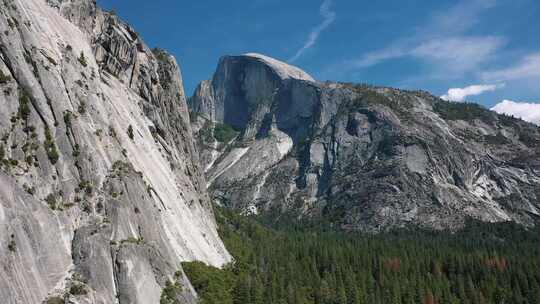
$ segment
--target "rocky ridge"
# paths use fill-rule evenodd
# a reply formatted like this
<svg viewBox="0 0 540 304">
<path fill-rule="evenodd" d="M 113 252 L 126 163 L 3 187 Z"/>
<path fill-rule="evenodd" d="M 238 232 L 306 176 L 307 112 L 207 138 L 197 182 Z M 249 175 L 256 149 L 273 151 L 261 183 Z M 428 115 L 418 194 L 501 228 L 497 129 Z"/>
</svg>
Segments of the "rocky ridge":
<svg viewBox="0 0 540 304">
<path fill-rule="evenodd" d="M 347 230 L 378 231 L 411 225 L 439 229 L 459 229 L 468 218 L 489 222 L 512 221 L 533 226 L 540 214 L 540 131 L 538 127 L 515 118 L 497 114 L 474 104 L 448 102 L 422 91 L 409 91 L 363 85 L 313 81 L 312 77 L 283 77 L 281 71 L 286 64 L 277 65 L 248 54 L 240 56 L 225 56 L 220 60 L 213 78 L 200 84 L 189 103 L 210 191 L 217 202 L 240 210 L 245 213 L 285 214 L 301 218 L 318 219 Z M 284 70 L 298 70 L 291 66 Z"/>
<path fill-rule="evenodd" d="M 116 16 L 100 9 L 90 0 L 2 0 L 0 5 L 0 258 L 0 297 L 6 303 L 36 303 L 62 301 L 73 303 L 158 303 L 166 287 L 174 292 L 165 294 L 187 303 L 194 303 L 196 295 L 181 268 L 181 261 L 200 260 L 217 267 L 232 261 L 218 235 L 192 135 L 181 76 L 175 59 L 163 51 L 149 49 L 134 30 Z"/>
</svg>

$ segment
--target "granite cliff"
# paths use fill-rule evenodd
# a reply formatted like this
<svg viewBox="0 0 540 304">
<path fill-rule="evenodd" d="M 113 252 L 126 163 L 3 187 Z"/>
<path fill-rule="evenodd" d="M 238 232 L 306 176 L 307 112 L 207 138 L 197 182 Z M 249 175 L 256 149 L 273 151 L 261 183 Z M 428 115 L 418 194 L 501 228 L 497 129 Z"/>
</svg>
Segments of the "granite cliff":
<svg viewBox="0 0 540 304">
<path fill-rule="evenodd" d="M 197 260 L 219 267 L 232 260 L 219 238 L 192 135 L 180 71 L 175 59 L 162 50 L 150 50 L 133 29 L 113 14 L 99 9 L 92 0 L 2 0 L 0 5 L 0 297 L 3 303 L 157 303 L 165 296 L 171 301 L 195 302 L 196 294 L 182 271 L 181 262 Z"/>
<path fill-rule="evenodd" d="M 201 82 L 189 103 L 210 191 L 217 202 L 237 209 L 244 213 L 284 214 L 298 218 L 318 219 L 347 230 L 378 231 L 411 225 L 437 229 L 458 229 L 470 218 L 488 222 L 514 221 L 526 225 L 533 225 L 540 215 L 540 131 L 538 127 L 515 118 L 500 115 L 474 104 L 448 102 L 424 92 L 345 83 L 319 82 L 297 68 L 259 54 L 222 57 L 212 80 Z"/>
</svg>

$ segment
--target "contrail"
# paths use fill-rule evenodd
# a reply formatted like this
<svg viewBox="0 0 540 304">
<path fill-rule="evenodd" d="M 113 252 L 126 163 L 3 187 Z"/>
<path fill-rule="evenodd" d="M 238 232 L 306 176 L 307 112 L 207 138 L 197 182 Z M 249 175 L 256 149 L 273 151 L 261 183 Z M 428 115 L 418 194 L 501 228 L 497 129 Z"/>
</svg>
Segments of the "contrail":
<svg viewBox="0 0 540 304">
<path fill-rule="evenodd" d="M 324 18 L 323 22 L 313 29 L 303 47 L 299 50 L 297 52 L 293 57 L 289 59 L 289 62 L 294 62 L 302 56 L 304 52 L 314 46 L 322 32 L 335 21 L 336 13 L 329 8 L 332 4 L 333 0 L 325 0 L 320 7 L 320 15 Z"/>
</svg>

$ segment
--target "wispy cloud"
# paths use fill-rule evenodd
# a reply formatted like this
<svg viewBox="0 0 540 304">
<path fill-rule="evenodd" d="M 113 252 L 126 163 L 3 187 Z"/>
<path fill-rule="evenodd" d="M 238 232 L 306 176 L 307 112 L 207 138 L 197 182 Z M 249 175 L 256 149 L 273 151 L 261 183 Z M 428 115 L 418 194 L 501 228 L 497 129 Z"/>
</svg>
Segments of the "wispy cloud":
<svg viewBox="0 0 540 304">
<path fill-rule="evenodd" d="M 447 93 L 440 98 L 450 101 L 462 102 L 469 96 L 476 96 L 482 94 L 486 92 L 493 91 L 500 88 L 504 88 L 505 84 L 487 84 L 483 85 L 473 85 L 462 88 L 450 88 Z"/>
<path fill-rule="evenodd" d="M 534 103 L 521 102 L 517 102 L 509 100 L 503 100 L 503 101 L 494 106 L 491 110 L 495 111 L 500 114 L 505 114 L 510 115 L 521 118 L 526 121 L 534 123 L 540 126 L 540 104 Z"/>
<path fill-rule="evenodd" d="M 289 59 L 289 62 L 293 62 L 297 60 L 309 49 L 313 47 L 316 43 L 321 33 L 327 28 L 334 22 L 336 17 L 336 13 L 331 10 L 332 0 L 325 0 L 322 4 L 319 9 L 320 13 L 323 18 L 323 22 L 314 28 L 311 32 L 307 40 L 301 49 L 300 48 L 293 57 Z"/>
<path fill-rule="evenodd" d="M 494 53 L 506 43 L 506 39 L 494 36 L 473 37 L 469 36 L 464 36 L 460 37 L 455 37 L 439 39 L 435 39 L 423 42 L 411 52 L 411 55 L 420 58 L 439 64 L 443 65 L 446 70 L 452 72 L 466 72 L 474 69 L 480 64 L 491 58 Z"/>
<path fill-rule="evenodd" d="M 510 67 L 502 69 L 483 72 L 482 74 L 482 78 L 491 81 L 502 81 L 517 80 L 529 78 L 533 78 L 540 77 L 540 53 L 534 53 L 526 56 L 518 63 Z"/>
<path fill-rule="evenodd" d="M 490 59 L 506 42 L 506 38 L 495 36 L 473 36 L 467 35 L 467 31 L 473 27 L 478 20 L 478 15 L 485 10 L 494 6 L 497 2 L 493 0 L 463 0 L 454 6 L 444 11 L 433 13 L 426 24 L 416 30 L 406 39 L 401 38 L 391 42 L 389 46 L 364 54 L 357 59 L 346 63 L 355 68 L 365 68 L 379 64 L 386 60 L 411 57 L 429 62 L 434 67 L 445 71 L 449 74 L 457 74 L 470 71 L 478 67 L 478 65 Z"/>
<path fill-rule="evenodd" d="M 380 63 L 385 60 L 394 59 L 405 57 L 412 57 L 428 61 L 436 65 L 443 66 L 447 72 L 464 72 L 469 71 L 475 68 L 481 63 L 487 60 L 500 48 L 507 42 L 503 37 L 489 36 L 482 37 L 468 36 L 457 36 L 455 37 L 435 38 L 417 42 L 414 46 L 396 45 L 374 52 L 366 54 L 360 59 L 353 62 L 354 66 L 360 68 L 369 67 Z"/>
<path fill-rule="evenodd" d="M 456 4 L 448 9 L 435 12 L 430 16 L 428 23 L 431 27 L 422 27 L 427 30 L 419 30 L 417 34 L 428 36 L 432 34 L 443 33 L 448 34 L 465 32 L 479 22 L 478 15 L 487 9 L 494 8 L 497 4 L 498 0 L 463 0 L 456 2 Z"/>
<path fill-rule="evenodd" d="M 359 59 L 353 62 L 353 66 L 361 68 L 368 67 L 378 64 L 383 61 L 391 59 L 399 58 L 408 55 L 410 51 L 406 49 L 402 46 L 392 46 L 377 51 L 368 53 L 364 55 Z"/>
</svg>

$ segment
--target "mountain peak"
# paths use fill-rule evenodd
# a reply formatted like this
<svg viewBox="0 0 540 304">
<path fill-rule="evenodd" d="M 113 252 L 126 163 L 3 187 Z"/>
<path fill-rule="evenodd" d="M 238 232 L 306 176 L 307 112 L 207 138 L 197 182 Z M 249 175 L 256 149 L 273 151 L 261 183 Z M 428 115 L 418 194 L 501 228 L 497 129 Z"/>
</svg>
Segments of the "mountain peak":
<svg viewBox="0 0 540 304">
<path fill-rule="evenodd" d="M 291 78 L 301 80 L 316 82 L 314 78 L 306 72 L 299 68 L 265 55 L 260 54 L 256 53 L 247 53 L 242 56 L 254 58 L 266 64 L 276 71 L 277 74 L 283 79 L 287 79 Z"/>
</svg>

